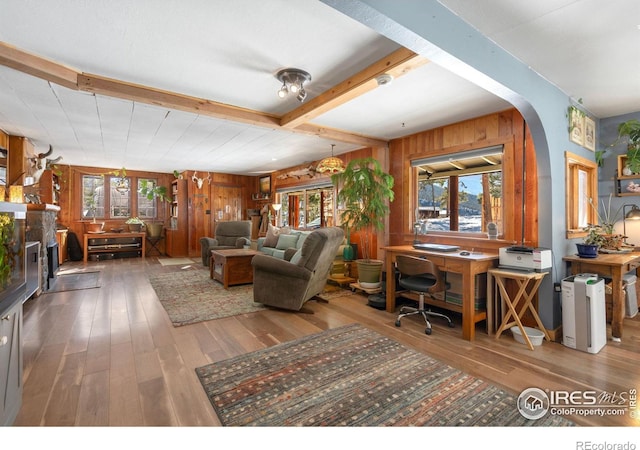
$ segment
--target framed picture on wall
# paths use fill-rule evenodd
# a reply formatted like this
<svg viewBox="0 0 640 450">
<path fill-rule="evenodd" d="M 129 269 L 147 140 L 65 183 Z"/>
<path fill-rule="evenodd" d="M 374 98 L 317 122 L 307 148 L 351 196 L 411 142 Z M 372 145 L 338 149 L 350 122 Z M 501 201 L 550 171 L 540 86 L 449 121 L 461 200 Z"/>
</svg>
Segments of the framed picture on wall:
<svg viewBox="0 0 640 450">
<path fill-rule="evenodd" d="M 584 147 L 592 151 L 595 151 L 596 138 L 595 135 L 595 124 L 594 120 L 589 117 L 585 116 L 584 119 Z"/>
<path fill-rule="evenodd" d="M 581 111 L 574 107 L 570 107 L 570 112 L 569 122 L 570 140 L 579 145 L 584 145 L 584 123 L 585 115 Z"/>
<path fill-rule="evenodd" d="M 260 193 L 263 194 L 270 194 L 271 192 L 271 179 L 270 175 L 268 175 L 259 178 L 259 185 Z"/>
</svg>

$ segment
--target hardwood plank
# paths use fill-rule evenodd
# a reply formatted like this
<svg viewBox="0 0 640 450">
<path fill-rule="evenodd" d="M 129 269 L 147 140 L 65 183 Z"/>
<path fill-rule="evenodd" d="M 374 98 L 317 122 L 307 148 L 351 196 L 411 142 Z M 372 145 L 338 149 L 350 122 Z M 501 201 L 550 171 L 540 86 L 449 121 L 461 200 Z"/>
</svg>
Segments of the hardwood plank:
<svg viewBox="0 0 640 450">
<path fill-rule="evenodd" d="M 59 371 L 53 385 L 45 415 L 43 420 L 42 425 L 66 426 L 73 426 L 75 422 L 83 377 L 84 371 L 84 363 L 86 355 L 82 352 L 73 354 L 65 355 L 62 359 Z"/>
<path fill-rule="evenodd" d="M 125 342 L 111 346 L 111 364 L 109 380 L 109 425 L 118 426 L 132 426 L 144 424 L 139 399 L 135 360 L 132 342 Z"/>
<path fill-rule="evenodd" d="M 441 321 L 433 319 L 433 335 L 425 336 L 423 323 L 417 317 L 403 321 L 401 327 L 395 327 L 396 314 L 367 307 L 367 296 L 348 292 L 325 303 L 310 302 L 307 307 L 315 313 L 307 314 L 272 309 L 175 328 L 170 323 L 147 279 L 149 273 L 171 269 L 135 258 L 127 262 L 108 261 L 94 265 L 102 271 L 103 287 L 81 294 L 50 293 L 28 301 L 24 310 L 25 361 L 23 405 L 15 424 L 19 426 L 53 425 L 168 426 L 204 425 L 215 426 L 220 424 L 195 374 L 195 367 L 350 323 L 360 323 L 407 346 L 517 394 L 527 387 L 562 390 L 587 389 L 612 393 L 626 391 L 640 384 L 640 315 L 625 321 L 625 337 L 622 343 L 609 342 L 598 354 L 592 355 L 547 342 L 531 351 L 506 334 L 497 339 L 486 334 L 483 322 L 477 325 L 475 342 L 462 340 L 459 315 L 453 314 L 455 328 L 449 328 Z M 636 424 L 627 417 L 574 417 L 577 424 L 589 426 L 628 426 Z M 108 289 L 117 282 L 124 288 Z M 130 339 L 123 338 L 128 329 Z"/>
<path fill-rule="evenodd" d="M 63 356 L 64 344 L 60 344 L 43 347 L 35 361 L 32 369 L 27 377 L 23 377 L 24 383 L 22 407 L 16 419 L 15 424 L 25 426 L 34 426 L 41 425 L 42 419 L 46 411 L 51 393 L 54 385 L 59 367 Z"/>
<path fill-rule="evenodd" d="M 109 426 L 109 369 L 87 374 L 83 379 L 78 402 L 78 406 L 75 424 L 82 426 Z"/>
<path fill-rule="evenodd" d="M 193 401 L 203 389 L 195 373 L 195 366 L 186 365 L 178 349 L 174 346 L 167 346 L 159 349 L 159 357 L 167 390 L 173 407 L 180 426 L 202 426 L 215 424 L 209 401 Z"/>
<path fill-rule="evenodd" d="M 158 377 L 139 383 L 138 387 L 140 394 L 141 407 L 145 426 L 175 426 L 179 425 L 174 413 L 171 403 L 170 397 L 166 386 L 165 381 L 162 377 Z"/>
</svg>

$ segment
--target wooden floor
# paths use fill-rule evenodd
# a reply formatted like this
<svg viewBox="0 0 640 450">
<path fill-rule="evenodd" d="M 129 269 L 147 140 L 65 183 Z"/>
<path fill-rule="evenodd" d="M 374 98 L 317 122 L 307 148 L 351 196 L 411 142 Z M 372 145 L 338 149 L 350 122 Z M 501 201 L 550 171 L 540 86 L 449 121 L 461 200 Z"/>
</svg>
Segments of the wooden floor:
<svg viewBox="0 0 640 450">
<path fill-rule="evenodd" d="M 101 270 L 101 288 L 44 294 L 24 304 L 24 389 L 23 404 L 15 426 L 215 426 L 220 424 L 195 374 L 196 367 L 335 327 L 356 322 L 469 373 L 497 384 L 516 394 L 529 387 L 538 387 L 545 390 L 589 390 L 618 394 L 640 386 L 640 316 L 625 320 L 623 343 L 609 342 L 600 353 L 593 355 L 569 349 L 559 344 L 545 342 L 533 352 L 504 334 L 499 340 L 485 334 L 484 323 L 478 324 L 476 341 L 470 342 L 461 339 L 460 318 L 454 316 L 457 326 L 450 329 L 436 319 L 431 337 L 424 334 L 424 326 L 417 317 L 404 319 L 401 328 L 394 327 L 395 315 L 369 307 L 365 296 L 347 291 L 347 296 L 332 299 L 328 304 L 313 302 L 307 304 L 316 314 L 307 314 L 270 310 L 173 328 L 148 281 L 148 273 L 161 271 L 194 270 L 173 266 L 161 266 L 156 258 L 138 259 L 134 258 L 102 262 L 65 263 L 61 269 Z M 622 417 L 572 417 L 580 425 L 640 425 L 627 414 Z"/>
</svg>

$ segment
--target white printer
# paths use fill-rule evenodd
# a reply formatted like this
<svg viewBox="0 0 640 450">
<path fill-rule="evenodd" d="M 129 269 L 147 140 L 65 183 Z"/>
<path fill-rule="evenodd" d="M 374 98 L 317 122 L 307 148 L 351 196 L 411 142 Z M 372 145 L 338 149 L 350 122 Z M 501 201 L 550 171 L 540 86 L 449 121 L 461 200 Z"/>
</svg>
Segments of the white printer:
<svg viewBox="0 0 640 450">
<path fill-rule="evenodd" d="M 550 249 L 512 246 L 513 247 L 504 247 L 499 249 L 499 267 L 501 268 L 521 270 L 525 271 L 548 272 L 552 266 L 552 253 Z"/>
</svg>

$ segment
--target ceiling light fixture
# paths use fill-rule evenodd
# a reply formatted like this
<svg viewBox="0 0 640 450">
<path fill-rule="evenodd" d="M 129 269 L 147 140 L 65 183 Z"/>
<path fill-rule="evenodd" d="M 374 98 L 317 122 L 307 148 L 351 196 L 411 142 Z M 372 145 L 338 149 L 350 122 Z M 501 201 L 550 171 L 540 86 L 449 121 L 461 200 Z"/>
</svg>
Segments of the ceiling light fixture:
<svg viewBox="0 0 640 450">
<path fill-rule="evenodd" d="M 316 171 L 322 173 L 328 172 L 330 174 L 334 174 L 344 172 L 345 170 L 344 162 L 339 158 L 335 157 L 333 153 L 335 144 L 330 145 L 332 148 L 331 157 L 326 158 L 321 161 L 316 167 Z"/>
<path fill-rule="evenodd" d="M 375 79 L 378 85 L 379 86 L 383 86 L 391 83 L 394 79 L 392 75 L 388 74 L 385 73 L 378 76 Z"/>
<path fill-rule="evenodd" d="M 306 91 L 303 83 L 311 81 L 311 75 L 307 72 L 299 69 L 291 68 L 287 68 L 279 71 L 276 75 L 277 79 L 282 82 L 282 86 L 278 92 L 278 96 L 281 98 L 285 98 L 289 92 L 296 95 L 298 101 L 303 102 L 307 95 Z"/>
</svg>

